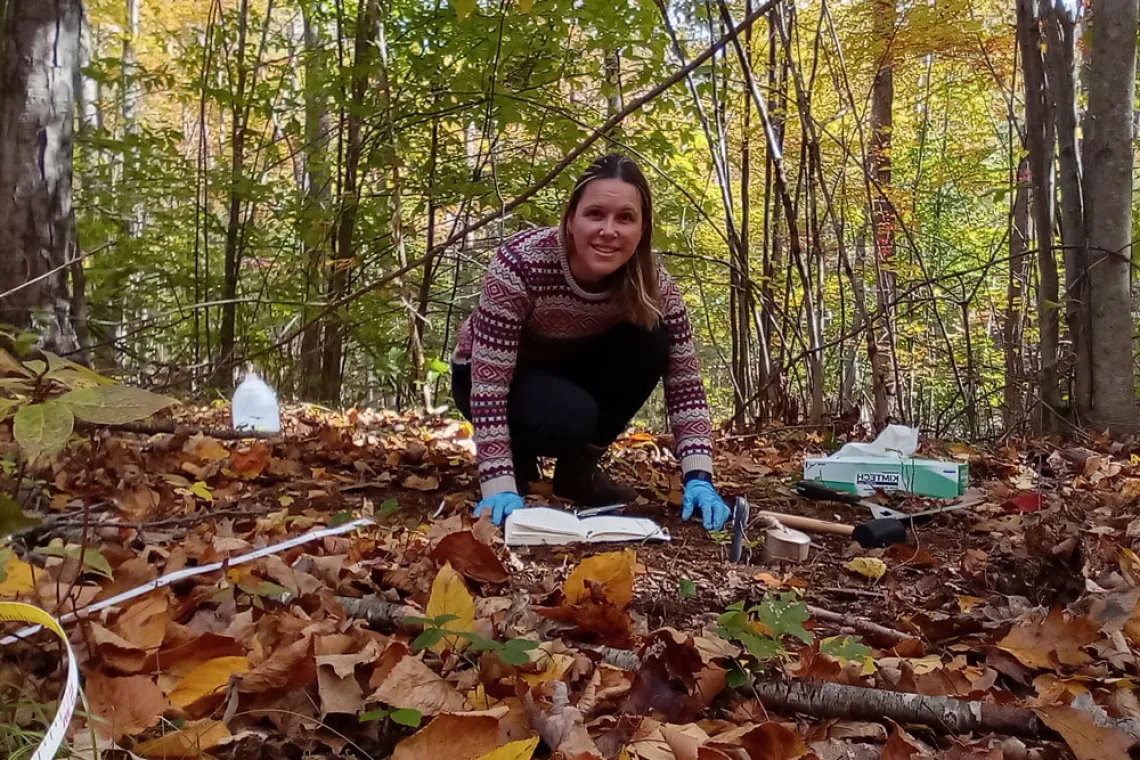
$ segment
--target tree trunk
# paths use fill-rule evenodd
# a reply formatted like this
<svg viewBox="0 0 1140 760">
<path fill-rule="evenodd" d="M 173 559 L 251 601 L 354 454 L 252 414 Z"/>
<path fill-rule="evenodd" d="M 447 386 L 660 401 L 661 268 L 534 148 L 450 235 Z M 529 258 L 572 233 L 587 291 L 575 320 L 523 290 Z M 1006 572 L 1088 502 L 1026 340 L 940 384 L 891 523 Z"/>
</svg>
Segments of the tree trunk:
<svg viewBox="0 0 1140 760">
<path fill-rule="evenodd" d="M 0 322 L 37 330 L 48 347 L 56 351 L 71 352 L 78 347 L 65 263 L 74 258 L 77 248 L 74 210 L 72 204 L 72 136 L 82 8 L 79 0 L 38 0 L 7 4 L 0 31 L 0 243 L 0 292 L 59 269 L 54 273 L 0 301 Z"/>
<path fill-rule="evenodd" d="M 612 116 L 618 113 L 624 108 L 621 75 L 621 48 L 614 48 L 605 52 L 604 65 L 604 74 L 609 93 L 607 97 L 607 115 Z"/>
<path fill-rule="evenodd" d="M 732 346 L 732 358 L 730 370 L 734 393 L 733 427 L 739 428 L 747 417 L 746 406 L 752 394 L 746 379 L 751 371 L 749 347 L 751 311 L 743 312 L 750 300 L 745 296 L 742 278 L 747 276 L 747 257 L 743 250 L 743 242 L 735 217 L 730 173 L 725 159 L 724 144 L 727 137 L 718 120 L 715 126 L 710 122 L 694 76 L 688 75 L 685 80 L 701 125 L 715 173 L 725 218 L 726 235 L 729 245 L 730 281 L 729 294 L 730 298 L 729 323 Z M 677 35 L 664 0 L 658 0 L 657 5 L 667 32 L 670 36 L 673 52 L 681 66 L 689 63 Z M 742 197 L 747 184 L 747 171 L 742 165 Z M 746 124 L 749 116 L 749 97 L 746 93 L 744 107 Z M 743 146 L 743 151 L 747 151 L 747 126 Z"/>
<path fill-rule="evenodd" d="M 359 203 L 358 172 L 362 151 L 362 128 L 365 110 L 364 103 L 368 85 L 370 64 L 373 47 L 368 41 L 376 15 L 376 0 L 367 0 L 360 4 L 356 21 L 350 100 L 347 111 L 344 171 L 341 191 L 339 224 L 337 230 L 337 258 L 332 262 L 328 291 L 329 300 L 333 301 L 348 292 L 349 272 L 355 261 L 354 236 Z M 321 377 L 321 399 L 333 404 L 339 401 L 343 376 L 343 355 L 344 333 L 343 321 L 339 313 L 329 314 L 324 333 L 324 352 Z"/>
<path fill-rule="evenodd" d="M 1089 283 L 1091 310 L 1091 330 L 1092 404 L 1089 418 L 1097 428 L 1129 433 L 1138 426 L 1133 371 L 1131 301 L 1130 291 L 1133 152 L 1133 109 L 1136 57 L 1137 0 L 1092 0 L 1093 39 L 1090 60 L 1090 80 L 1088 106 L 1088 130 L 1084 143 L 1088 176 L 1095 178 L 1086 188 L 1089 237 Z"/>
<path fill-rule="evenodd" d="M 142 96 L 137 59 L 136 41 L 140 33 L 140 10 L 141 0 L 126 0 L 125 15 L 127 24 L 123 34 L 121 63 L 122 75 L 122 107 L 123 134 L 128 142 L 123 157 L 124 167 L 123 176 L 137 174 L 138 158 L 137 146 L 132 141 L 139 134 L 138 119 L 138 111 Z M 126 226 L 127 237 L 132 240 L 141 234 L 143 209 L 142 204 L 136 202 L 129 211 Z M 127 189 L 130 196 L 138 197 L 139 188 L 137 185 Z"/>
<path fill-rule="evenodd" d="M 245 105 L 248 74 L 245 58 L 249 13 L 249 0 L 241 0 L 238 23 L 238 35 L 235 61 L 237 78 L 231 113 L 231 152 L 230 185 L 228 193 L 228 216 L 225 247 L 222 316 L 219 332 L 219 354 L 214 371 L 213 386 L 226 388 L 233 384 L 233 366 L 235 345 L 237 305 L 236 301 L 241 260 L 240 250 L 243 202 L 241 184 L 244 171 L 246 134 L 245 125 Z"/>
<path fill-rule="evenodd" d="M 1054 130 L 1051 103 L 1046 95 L 1041 32 L 1033 0 L 1017 0 L 1017 33 L 1023 63 L 1027 143 L 1033 195 L 1033 214 L 1038 252 L 1039 285 L 1037 298 L 1039 329 L 1039 368 L 1038 381 L 1041 404 L 1036 426 L 1042 433 L 1056 429 L 1056 416 L 1062 412 L 1057 364 L 1059 336 L 1059 289 L 1057 265 L 1053 248 L 1053 196 Z"/>
<path fill-rule="evenodd" d="M 302 314 L 306 326 L 301 337 L 299 368 L 301 378 L 300 391 L 302 398 L 313 399 L 320 395 L 321 363 L 321 325 L 317 316 L 319 308 L 307 304 L 320 300 L 322 272 L 330 237 L 328 224 L 331 205 L 331 181 L 329 167 L 328 143 L 331 129 L 322 56 L 322 19 L 317 17 L 319 3 L 302 3 L 305 64 L 304 69 L 305 138 L 304 155 L 304 187 L 305 199 L 302 216 L 305 222 L 302 230 L 305 279 L 305 307 Z"/>
<path fill-rule="evenodd" d="M 1082 167 L 1077 145 L 1077 119 L 1075 87 L 1075 20 L 1070 18 L 1064 4 L 1042 3 L 1043 23 L 1047 42 L 1045 61 L 1059 151 L 1060 218 L 1066 286 L 1065 307 L 1074 358 L 1073 382 L 1070 405 L 1074 422 L 1086 419 L 1091 407 L 1091 357 L 1088 344 L 1089 330 L 1088 271 Z"/>
<path fill-rule="evenodd" d="M 1004 431 L 1009 432 L 1022 421 L 1022 414 L 1024 410 L 1023 385 L 1025 373 L 1023 349 L 1024 337 L 1024 300 L 1030 273 L 1028 252 L 1031 229 L 1028 204 L 1028 163 L 1023 157 L 1018 166 L 1009 240 L 1009 253 L 1010 257 L 1003 339 L 1005 379 L 1002 414 Z"/>
<path fill-rule="evenodd" d="M 890 190 L 892 178 L 891 153 L 893 122 L 893 47 L 896 18 L 894 0 L 875 0 L 873 11 L 873 38 L 885 46 L 880 56 L 871 94 L 870 130 L 871 134 L 868 174 L 878 184 L 870 198 L 872 227 L 876 264 L 878 316 L 875 322 L 874 349 L 870 356 L 874 401 L 874 421 L 877 427 L 885 425 L 892 413 L 892 407 L 898 391 L 892 368 L 892 353 L 895 282 L 894 261 L 895 246 L 894 223 L 887 194 Z"/>
</svg>

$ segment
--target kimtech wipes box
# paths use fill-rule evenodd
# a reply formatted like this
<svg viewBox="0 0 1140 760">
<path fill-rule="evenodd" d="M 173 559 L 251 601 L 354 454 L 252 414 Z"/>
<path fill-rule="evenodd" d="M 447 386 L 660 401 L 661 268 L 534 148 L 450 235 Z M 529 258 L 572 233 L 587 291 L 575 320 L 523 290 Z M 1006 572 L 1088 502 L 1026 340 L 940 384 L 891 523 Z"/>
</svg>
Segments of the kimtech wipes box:
<svg viewBox="0 0 1140 760">
<path fill-rule="evenodd" d="M 878 489 L 886 491 L 903 491 L 939 498 L 953 498 L 964 494 L 968 481 L 968 469 L 966 463 L 914 458 L 910 455 L 917 449 L 918 431 L 904 426 L 892 425 L 886 428 L 874 442 L 847 444 L 837 452 L 828 457 L 805 458 L 803 476 L 805 480 L 818 481 L 830 488 L 866 496 Z"/>
</svg>

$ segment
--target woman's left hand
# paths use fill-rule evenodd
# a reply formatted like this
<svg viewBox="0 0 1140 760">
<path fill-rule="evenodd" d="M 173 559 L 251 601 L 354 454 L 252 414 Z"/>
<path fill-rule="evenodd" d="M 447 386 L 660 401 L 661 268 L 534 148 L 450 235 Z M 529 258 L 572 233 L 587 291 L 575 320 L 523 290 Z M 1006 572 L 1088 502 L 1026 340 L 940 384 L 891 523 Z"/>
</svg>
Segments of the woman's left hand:
<svg viewBox="0 0 1140 760">
<path fill-rule="evenodd" d="M 704 480 L 692 479 L 685 484 L 682 507 L 682 520 L 689 520 L 695 509 L 701 513 L 703 525 L 706 531 L 721 530 L 732 512 L 710 483 Z"/>
</svg>

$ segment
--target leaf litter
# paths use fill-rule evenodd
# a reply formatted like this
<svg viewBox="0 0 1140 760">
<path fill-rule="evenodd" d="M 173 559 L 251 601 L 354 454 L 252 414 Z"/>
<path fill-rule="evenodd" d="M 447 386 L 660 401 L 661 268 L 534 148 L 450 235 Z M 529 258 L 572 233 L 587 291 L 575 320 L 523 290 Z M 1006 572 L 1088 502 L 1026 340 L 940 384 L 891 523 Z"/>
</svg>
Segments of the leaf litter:
<svg viewBox="0 0 1140 760">
<path fill-rule="evenodd" d="M 188 578 L 69 626 L 91 711 L 69 731 L 73 748 L 90 746 L 89 724 L 105 756 L 245 758 L 299 753 L 355 758 L 526 760 L 534 757 L 672 760 L 914 759 L 1127 758 L 1140 734 L 1140 705 L 1133 691 L 1140 634 L 1140 524 L 1133 515 L 1140 496 L 1140 461 L 1127 446 L 1094 440 L 1075 450 L 1052 441 L 1024 440 L 986 451 L 933 444 L 931 454 L 970 459 L 972 508 L 942 516 L 917 531 L 911 545 L 863 552 L 843 539 L 819 535 L 808 562 L 762 564 L 754 543 L 737 566 L 726 562 L 727 544 L 676 518 L 681 486 L 665 440 L 637 432 L 616 444 L 609 467 L 640 489 L 639 510 L 670 528 L 673 543 L 632 547 L 539 547 L 510 552 L 488 521 L 469 517 L 477 493 L 469 426 L 451 419 L 373 410 L 288 412 L 284 437 L 237 442 L 208 434 L 225 423 L 225 409 L 182 409 L 173 434 L 142 435 L 101 429 L 40 468 L 24 511 L 41 522 L 19 525 L 9 548 L 0 548 L 0 599 L 27 601 L 59 613 L 84 606 L 181 569 L 232 558 L 321 526 L 372 516 L 376 526 L 314 542 L 223 571 Z M 769 709 L 749 683 L 838 684 L 1032 711 L 1044 727 L 1034 736 L 945 733 L 938 726 L 872 722 Z M 854 522 L 863 518 L 840 507 L 798 500 L 791 489 L 804 455 L 830 447 L 820 434 L 791 429 L 718 443 L 718 481 L 727 497 L 742 495 L 765 510 Z M 3 649 L 0 667 L 2 695 L 52 704 L 63 677 L 57 652 L 38 638 Z M 893 496 L 889 506 L 911 512 L 934 506 L 928 499 Z M 14 450 L 10 430 L 0 432 L 0 450 Z"/>
</svg>

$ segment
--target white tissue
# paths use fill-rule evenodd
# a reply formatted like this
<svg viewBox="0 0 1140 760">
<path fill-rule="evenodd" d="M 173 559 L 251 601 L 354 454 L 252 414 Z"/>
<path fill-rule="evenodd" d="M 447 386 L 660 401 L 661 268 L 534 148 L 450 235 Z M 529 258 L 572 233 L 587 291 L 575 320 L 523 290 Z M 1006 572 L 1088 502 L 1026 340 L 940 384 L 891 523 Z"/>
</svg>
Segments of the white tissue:
<svg viewBox="0 0 1140 760">
<path fill-rule="evenodd" d="M 903 459 L 911 457 L 918 448 L 919 431 L 915 428 L 902 425 L 888 425 L 872 443 L 848 443 L 827 458 L 832 459 L 848 459 L 860 457 L 885 457 Z"/>
</svg>

